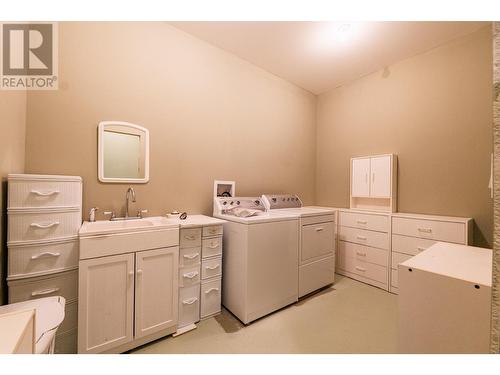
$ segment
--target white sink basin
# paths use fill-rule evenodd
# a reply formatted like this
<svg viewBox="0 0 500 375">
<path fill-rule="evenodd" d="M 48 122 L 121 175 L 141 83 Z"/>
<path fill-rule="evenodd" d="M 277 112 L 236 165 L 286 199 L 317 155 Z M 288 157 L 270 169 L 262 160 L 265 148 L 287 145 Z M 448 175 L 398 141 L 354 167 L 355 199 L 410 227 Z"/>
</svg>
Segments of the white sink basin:
<svg viewBox="0 0 500 375">
<path fill-rule="evenodd" d="M 171 220 L 164 217 L 148 217 L 148 218 L 125 220 L 120 220 L 112 221 L 106 220 L 91 222 L 84 222 L 79 231 L 80 238 L 81 237 L 103 234 L 107 234 L 131 232 L 147 229 L 151 230 L 160 229 L 174 228 L 178 227 L 174 220 Z"/>
<path fill-rule="evenodd" d="M 179 242 L 179 224 L 174 219 L 170 219 L 163 217 L 148 217 L 148 218 L 128 220 L 84 222 L 79 231 L 80 243 L 80 259 L 85 259 L 100 256 L 129 253 L 148 249 L 178 246 Z"/>
</svg>

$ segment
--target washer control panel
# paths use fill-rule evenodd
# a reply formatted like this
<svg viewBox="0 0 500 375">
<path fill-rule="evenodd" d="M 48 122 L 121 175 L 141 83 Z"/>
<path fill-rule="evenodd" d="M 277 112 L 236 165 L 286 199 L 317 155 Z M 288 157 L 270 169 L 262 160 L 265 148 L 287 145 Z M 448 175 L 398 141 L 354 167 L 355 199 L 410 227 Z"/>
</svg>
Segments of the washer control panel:
<svg viewBox="0 0 500 375">
<path fill-rule="evenodd" d="M 262 197 L 267 210 L 286 208 L 298 208 L 302 207 L 302 203 L 300 199 L 297 195 L 287 194 L 264 194 Z"/>
</svg>

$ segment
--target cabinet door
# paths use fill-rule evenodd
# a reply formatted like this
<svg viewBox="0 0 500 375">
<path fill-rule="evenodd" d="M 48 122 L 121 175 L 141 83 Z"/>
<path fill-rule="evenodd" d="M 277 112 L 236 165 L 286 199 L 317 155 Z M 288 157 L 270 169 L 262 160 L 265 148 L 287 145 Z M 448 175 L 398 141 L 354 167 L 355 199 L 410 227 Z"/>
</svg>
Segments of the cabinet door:
<svg viewBox="0 0 500 375">
<path fill-rule="evenodd" d="M 179 248 L 176 247 L 145 251 L 136 253 L 136 289 L 135 318 L 135 339 L 154 333 L 176 325 L 178 317 L 178 256 Z"/>
<path fill-rule="evenodd" d="M 105 351 L 133 340 L 134 279 L 134 254 L 125 254 L 124 255 L 110 256 L 79 261 L 79 270 L 78 353 L 97 353 Z"/>
<path fill-rule="evenodd" d="M 370 158 L 361 158 L 357 159 L 352 159 L 351 174 L 351 195 L 354 197 L 368 197 L 370 194 L 369 176 L 370 174 Z"/>
<path fill-rule="evenodd" d="M 371 179 L 370 196 L 380 198 L 389 198 L 391 195 L 391 156 L 383 156 L 371 158 Z"/>
</svg>

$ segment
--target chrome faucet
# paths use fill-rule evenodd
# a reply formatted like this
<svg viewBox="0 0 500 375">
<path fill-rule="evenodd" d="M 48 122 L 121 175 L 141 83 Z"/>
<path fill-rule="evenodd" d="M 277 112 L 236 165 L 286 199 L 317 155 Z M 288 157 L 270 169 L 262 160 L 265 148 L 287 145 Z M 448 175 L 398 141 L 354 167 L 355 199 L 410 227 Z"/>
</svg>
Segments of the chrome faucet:
<svg viewBox="0 0 500 375">
<path fill-rule="evenodd" d="M 136 195 L 134 189 L 131 187 L 129 187 L 126 193 L 126 206 L 125 219 L 129 218 L 129 204 L 130 194 L 132 197 L 132 202 L 135 203 L 136 201 Z"/>
</svg>

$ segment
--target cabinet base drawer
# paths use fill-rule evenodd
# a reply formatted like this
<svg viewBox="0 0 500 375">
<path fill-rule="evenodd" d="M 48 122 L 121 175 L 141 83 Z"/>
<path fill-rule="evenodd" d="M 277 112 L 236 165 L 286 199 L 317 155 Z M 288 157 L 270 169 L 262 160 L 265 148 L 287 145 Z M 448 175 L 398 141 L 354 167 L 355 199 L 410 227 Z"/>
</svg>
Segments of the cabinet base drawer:
<svg viewBox="0 0 500 375">
<path fill-rule="evenodd" d="M 222 259 L 220 256 L 216 258 L 206 259 L 203 260 L 201 268 L 201 272 L 202 278 L 203 280 L 221 276 L 222 272 Z"/>
<path fill-rule="evenodd" d="M 376 281 L 379 283 L 387 284 L 388 276 L 387 267 L 385 267 L 371 263 L 359 260 L 355 258 L 341 256 L 339 268 L 348 272 L 354 274 Z"/>
<path fill-rule="evenodd" d="M 82 197 L 82 183 L 80 177 L 73 177 L 75 181 L 47 180 L 27 179 L 17 180 L 9 177 L 8 186 L 8 208 L 30 208 L 41 207 L 45 208 L 52 207 L 72 207 L 81 205 Z"/>
<path fill-rule="evenodd" d="M 78 255 L 79 243 L 76 239 L 74 240 L 40 244 L 9 246 L 8 265 L 8 278 L 11 280 L 22 278 L 32 277 L 50 273 L 60 272 L 66 270 L 78 268 Z"/>
<path fill-rule="evenodd" d="M 339 246 L 338 250 L 339 254 L 339 257 L 349 258 L 354 258 L 363 261 L 380 265 L 380 266 L 387 267 L 388 263 L 388 251 L 371 247 L 361 245 L 353 243 L 343 241 L 339 241 Z"/>
<path fill-rule="evenodd" d="M 204 226 L 202 232 L 202 236 L 204 237 L 221 236 L 223 233 L 223 226 L 221 225 L 215 225 L 213 226 Z"/>
<path fill-rule="evenodd" d="M 190 324 L 200 321 L 200 284 L 193 286 L 179 289 L 179 310 L 178 327 L 183 327 Z"/>
<path fill-rule="evenodd" d="M 202 232 L 201 228 L 188 228 L 190 229 L 183 228 L 185 229 L 180 229 L 180 248 L 185 248 L 200 247 L 201 245 L 201 236 Z"/>
<path fill-rule="evenodd" d="M 201 257 L 201 247 L 197 247 L 199 248 L 184 248 L 180 249 L 179 260 L 179 265 L 180 267 L 184 267 L 193 266 L 200 263 Z"/>
<path fill-rule="evenodd" d="M 221 311 L 221 278 L 205 282 L 201 286 L 201 304 L 200 313 L 201 319 L 217 313 Z"/>
<path fill-rule="evenodd" d="M 345 241 L 382 249 L 387 250 L 389 249 L 389 243 L 390 241 L 388 233 L 377 232 L 373 231 L 340 226 L 339 231 L 339 239 Z"/>
<path fill-rule="evenodd" d="M 382 215 L 365 214 L 354 212 L 342 212 L 342 210 L 339 214 L 339 225 L 353 228 L 364 229 L 382 232 L 389 232 L 389 217 Z"/>
<path fill-rule="evenodd" d="M 47 276 L 16 280 L 8 282 L 9 290 L 9 303 L 19 302 L 39 298 L 58 295 L 63 296 L 66 300 L 66 304 L 76 300 L 78 295 L 78 270 L 73 270 Z"/>
<path fill-rule="evenodd" d="M 437 242 L 432 240 L 422 238 L 412 237 L 400 235 L 392 234 L 392 251 L 393 251 L 410 255 L 416 255 L 421 252 L 425 250 Z"/>
<path fill-rule="evenodd" d="M 335 265 L 334 256 L 331 256 L 324 259 L 313 262 L 299 267 L 299 297 L 302 297 L 314 291 L 331 284 L 334 282 L 334 273 Z"/>
<path fill-rule="evenodd" d="M 222 254 L 222 237 L 220 236 L 218 237 L 203 239 L 202 244 L 202 257 L 205 258 L 210 257 L 217 256 Z"/>
<path fill-rule="evenodd" d="M 466 227 L 465 223 L 451 222 L 440 221 L 398 217 L 393 217 L 392 222 L 393 229 L 392 230 L 394 234 L 403 235 L 428 239 L 436 241 L 450 242 L 462 244 L 466 244 Z"/>
</svg>

